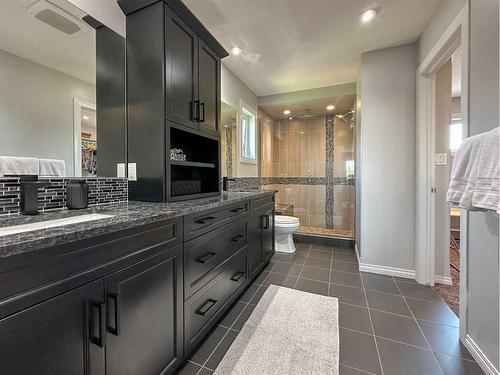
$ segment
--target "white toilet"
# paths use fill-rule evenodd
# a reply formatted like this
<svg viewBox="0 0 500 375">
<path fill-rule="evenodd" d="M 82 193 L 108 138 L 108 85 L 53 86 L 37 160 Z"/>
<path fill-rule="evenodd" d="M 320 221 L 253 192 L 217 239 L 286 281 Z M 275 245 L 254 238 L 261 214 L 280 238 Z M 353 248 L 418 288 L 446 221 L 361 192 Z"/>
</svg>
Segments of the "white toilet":
<svg viewBox="0 0 500 375">
<path fill-rule="evenodd" d="M 299 227 L 299 220 L 297 217 L 277 215 L 275 217 L 275 251 L 285 253 L 292 253 L 296 251 L 293 239 L 293 234 L 297 232 Z"/>
</svg>

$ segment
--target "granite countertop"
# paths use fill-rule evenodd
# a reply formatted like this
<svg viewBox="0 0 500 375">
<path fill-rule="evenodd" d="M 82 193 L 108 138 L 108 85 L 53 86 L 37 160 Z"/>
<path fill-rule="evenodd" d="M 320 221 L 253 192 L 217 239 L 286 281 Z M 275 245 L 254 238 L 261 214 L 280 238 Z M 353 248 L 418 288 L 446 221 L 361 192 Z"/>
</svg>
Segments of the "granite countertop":
<svg viewBox="0 0 500 375">
<path fill-rule="evenodd" d="M 52 211 L 35 216 L 18 215 L 0 219 L 0 228 L 51 220 L 62 219 L 70 217 L 95 213 L 113 215 L 113 217 L 80 223 L 67 225 L 17 234 L 0 236 L 0 259 L 42 249 L 48 247 L 93 237 L 121 230 L 181 216 L 191 213 L 210 209 L 265 195 L 274 194 L 274 191 L 264 190 L 254 190 L 245 192 L 224 192 L 219 196 L 172 203 L 155 203 L 131 201 L 127 203 L 113 204 L 91 207 L 86 209 L 73 211 L 69 210 Z"/>
</svg>

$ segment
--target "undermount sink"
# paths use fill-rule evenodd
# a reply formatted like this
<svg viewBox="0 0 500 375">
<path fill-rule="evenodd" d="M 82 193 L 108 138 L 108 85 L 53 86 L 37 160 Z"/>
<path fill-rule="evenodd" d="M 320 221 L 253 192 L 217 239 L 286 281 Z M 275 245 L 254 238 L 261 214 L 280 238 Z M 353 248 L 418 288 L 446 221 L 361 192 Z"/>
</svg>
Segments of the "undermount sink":
<svg viewBox="0 0 500 375">
<path fill-rule="evenodd" d="M 26 224 L 10 226 L 6 227 L 0 227 L 0 237 L 4 236 L 45 229 L 74 224 L 110 218 L 111 218 L 115 215 L 97 214 L 87 214 L 83 215 L 60 219 L 50 220 Z"/>
</svg>

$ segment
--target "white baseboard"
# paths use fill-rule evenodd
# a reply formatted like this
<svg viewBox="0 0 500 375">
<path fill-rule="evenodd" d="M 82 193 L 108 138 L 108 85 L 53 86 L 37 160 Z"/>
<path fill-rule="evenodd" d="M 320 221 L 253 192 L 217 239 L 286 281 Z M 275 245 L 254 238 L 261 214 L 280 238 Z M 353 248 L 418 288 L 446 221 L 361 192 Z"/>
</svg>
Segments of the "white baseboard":
<svg viewBox="0 0 500 375">
<path fill-rule="evenodd" d="M 385 275 L 406 278 L 411 279 L 415 279 L 415 270 L 405 269 L 385 266 L 375 265 L 363 263 L 359 255 L 357 244 L 355 246 L 355 250 L 359 265 L 359 270 L 362 272 L 366 272 Z"/>
<path fill-rule="evenodd" d="M 437 283 L 447 285 L 452 285 L 452 281 L 451 276 L 441 276 L 435 275 L 434 278 L 434 283 Z"/>
<path fill-rule="evenodd" d="M 466 334 L 464 344 L 483 371 L 484 371 L 486 375 L 500 375 L 499 369 L 495 369 L 494 365 L 491 362 L 481 350 L 470 336 Z"/>
</svg>

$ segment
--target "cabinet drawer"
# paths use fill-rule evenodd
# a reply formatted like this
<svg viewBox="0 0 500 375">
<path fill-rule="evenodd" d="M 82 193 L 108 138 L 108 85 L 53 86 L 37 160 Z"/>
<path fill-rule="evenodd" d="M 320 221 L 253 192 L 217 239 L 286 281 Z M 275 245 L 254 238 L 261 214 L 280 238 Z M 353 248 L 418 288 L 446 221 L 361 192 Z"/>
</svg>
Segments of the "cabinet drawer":
<svg viewBox="0 0 500 375">
<path fill-rule="evenodd" d="M 248 277 L 247 272 L 247 254 L 246 249 L 244 249 L 231 260 L 220 274 L 207 285 L 185 302 L 185 340 L 186 353 L 200 341 L 220 316 L 228 305 L 232 302 L 231 298 L 245 283 Z"/>
<path fill-rule="evenodd" d="M 247 244 L 247 221 L 241 218 L 238 222 L 228 225 L 206 234 L 186 243 L 184 252 L 185 270 L 185 297 L 186 299 L 210 280 L 216 272 L 216 268 L 222 264 L 239 250 Z"/>
<path fill-rule="evenodd" d="M 275 200 L 275 198 L 274 194 L 270 195 L 267 195 L 263 197 L 252 199 L 250 202 L 250 210 L 253 211 L 258 209 L 266 205 L 270 204 L 274 204 Z"/>
<path fill-rule="evenodd" d="M 184 223 L 185 227 L 184 236 L 185 241 L 192 239 L 213 230 L 218 227 L 234 221 L 238 217 L 247 215 L 248 211 L 248 201 L 244 201 L 224 207 L 191 214 L 184 217 Z"/>
</svg>

